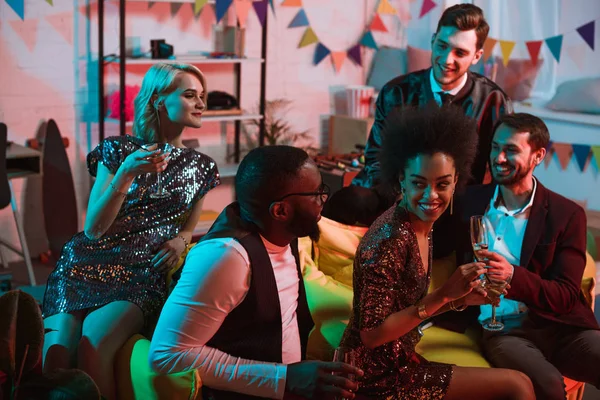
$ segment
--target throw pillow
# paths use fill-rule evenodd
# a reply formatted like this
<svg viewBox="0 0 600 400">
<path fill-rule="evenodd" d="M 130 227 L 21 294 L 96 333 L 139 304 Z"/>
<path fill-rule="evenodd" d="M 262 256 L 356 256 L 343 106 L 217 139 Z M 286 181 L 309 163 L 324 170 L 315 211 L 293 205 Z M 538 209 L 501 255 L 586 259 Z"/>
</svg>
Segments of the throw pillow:
<svg viewBox="0 0 600 400">
<path fill-rule="evenodd" d="M 431 50 L 425 50 L 409 46 L 407 46 L 407 56 L 408 62 L 407 69 L 407 73 L 410 73 L 421 70 L 431 67 Z"/>
<path fill-rule="evenodd" d="M 564 82 L 560 84 L 554 96 L 546 106 L 547 108 L 558 111 L 564 111 L 585 113 L 600 114 L 600 77 L 587 78 L 569 81 Z"/>
</svg>

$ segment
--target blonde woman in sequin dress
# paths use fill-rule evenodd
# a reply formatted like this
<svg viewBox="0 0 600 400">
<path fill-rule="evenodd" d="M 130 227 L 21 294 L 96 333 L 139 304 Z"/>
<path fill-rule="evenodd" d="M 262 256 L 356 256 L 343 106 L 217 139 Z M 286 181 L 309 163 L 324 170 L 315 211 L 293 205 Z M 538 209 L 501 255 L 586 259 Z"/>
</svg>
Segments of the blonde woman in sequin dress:
<svg viewBox="0 0 600 400">
<path fill-rule="evenodd" d="M 410 110 L 390 115 L 380 158 L 382 171 L 389 184 L 400 184 L 403 197 L 399 203 L 382 214 L 372 225 L 358 247 L 354 264 L 353 286 L 354 290 L 353 309 L 349 324 L 343 336 L 341 346 L 356 349 L 357 366 L 365 372 L 358 393 L 377 399 L 478 399 L 535 399 L 529 377 L 517 371 L 480 368 L 466 368 L 429 362 L 414 351 L 420 337 L 417 327 L 428 317 L 468 305 L 478 305 L 487 302 L 486 293 L 478 286 L 477 277 L 485 271 L 483 263 L 472 263 L 460 266 L 442 287 L 428 294 L 432 262 L 431 236 L 433 224 L 449 206 L 457 183 L 467 178 L 476 152 L 477 139 L 474 124 L 454 106 L 440 108 L 436 107 L 419 110 Z"/>
<path fill-rule="evenodd" d="M 55 269 L 49 277 L 43 305 L 45 327 L 55 330 L 45 335 L 44 354 L 44 371 L 51 371 L 60 368 L 78 367 L 93 377 L 105 398 L 115 399 L 113 364 L 115 353 L 132 334 L 151 329 L 167 296 L 166 272 L 175 265 L 191 240 L 192 232 L 201 212 L 203 195 L 220 183 L 217 167 L 210 157 L 183 146 L 181 134 L 185 127 L 200 128 L 202 112 L 206 109 L 207 90 L 204 75 L 194 65 L 155 64 L 146 74 L 139 93 L 135 100 L 134 136 L 111 137 L 100 143 L 87 157 L 88 169 L 96 179 L 90 195 L 84 231 L 74 236 L 64 247 Z M 161 173 L 162 184 L 171 195 L 165 198 L 152 198 L 149 194 L 157 190 L 157 172 Z M 170 154 L 162 154 L 155 144 L 144 149 L 142 145 L 167 142 L 174 147 Z"/>
</svg>

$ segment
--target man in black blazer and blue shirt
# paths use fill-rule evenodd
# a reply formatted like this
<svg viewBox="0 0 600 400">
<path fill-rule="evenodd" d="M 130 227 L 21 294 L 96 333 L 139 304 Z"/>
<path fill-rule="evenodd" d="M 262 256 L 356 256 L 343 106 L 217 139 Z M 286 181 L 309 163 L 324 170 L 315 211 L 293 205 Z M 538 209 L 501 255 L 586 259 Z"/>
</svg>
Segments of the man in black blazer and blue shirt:
<svg viewBox="0 0 600 400">
<path fill-rule="evenodd" d="M 483 347 L 488 360 L 496 367 L 516 369 L 528 375 L 533 383 L 538 399 L 565 399 L 564 376 L 600 387 L 600 333 L 597 321 L 580 288 L 586 261 L 586 218 L 584 210 L 573 202 L 545 188 L 533 175 L 534 168 L 542 162 L 550 139 L 548 130 L 543 121 L 532 115 L 520 113 L 502 116 L 495 128 L 491 144 L 490 163 L 494 184 L 469 186 L 459 202 L 461 235 L 456 261 L 473 260 L 473 255 L 469 234 L 469 218 L 473 215 L 484 215 L 487 219 L 489 251 L 482 253 L 489 266 L 488 277 L 493 280 L 508 281 L 510 285 L 504 302 L 513 305 L 514 314 L 505 316 L 510 321 L 502 332 L 484 332 Z"/>
</svg>

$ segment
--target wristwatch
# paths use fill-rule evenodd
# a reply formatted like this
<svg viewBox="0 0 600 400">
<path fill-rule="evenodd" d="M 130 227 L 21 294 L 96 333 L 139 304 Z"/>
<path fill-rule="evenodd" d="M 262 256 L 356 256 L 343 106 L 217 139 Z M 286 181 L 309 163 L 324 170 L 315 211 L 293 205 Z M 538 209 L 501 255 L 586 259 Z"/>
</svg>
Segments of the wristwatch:
<svg viewBox="0 0 600 400">
<path fill-rule="evenodd" d="M 417 307 L 418 317 L 422 320 L 428 319 L 430 317 L 426 310 L 425 304 L 421 303 L 417 303 Z"/>
</svg>

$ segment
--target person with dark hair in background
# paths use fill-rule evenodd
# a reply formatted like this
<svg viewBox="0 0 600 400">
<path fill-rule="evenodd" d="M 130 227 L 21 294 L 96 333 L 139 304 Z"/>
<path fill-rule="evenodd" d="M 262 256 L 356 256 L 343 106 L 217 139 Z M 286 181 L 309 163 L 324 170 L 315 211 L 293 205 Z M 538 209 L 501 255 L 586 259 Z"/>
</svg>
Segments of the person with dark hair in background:
<svg viewBox="0 0 600 400">
<path fill-rule="evenodd" d="M 198 369 L 203 382 L 203 399 L 283 398 L 285 392 L 309 398 L 318 398 L 330 394 L 351 398 L 358 385 L 343 375 L 362 376 L 362 371 L 343 363 L 304 361 L 309 332 L 314 325 L 309 310 L 298 257 L 297 237 L 310 236 L 317 241 L 320 214 L 329 193 L 316 165 L 302 149 L 286 146 L 268 146 L 254 149 L 241 161 L 235 180 L 235 188 L 238 200 L 225 208 L 207 234 L 189 253 L 180 278 L 162 311 L 150 348 L 150 364 L 161 374 Z"/>
<path fill-rule="evenodd" d="M 474 260 L 469 231 L 469 218 L 474 215 L 483 215 L 487 221 L 489 249 L 479 254 L 487 259 L 489 279 L 511 283 L 505 299 L 500 302 L 498 313 L 504 321 L 504 331 L 484 332 L 483 345 L 485 354 L 493 366 L 518 370 L 530 377 L 538 399 L 550 400 L 566 398 L 563 376 L 600 387 L 600 330 L 593 312 L 582 293 L 581 284 L 586 262 L 586 212 L 575 203 L 545 188 L 533 175 L 534 168 L 543 162 L 550 139 L 547 127 L 539 117 L 524 113 L 501 116 L 493 136 L 490 161 L 494 184 L 470 186 L 461 198 L 459 212 L 459 261 Z"/>
<path fill-rule="evenodd" d="M 365 149 L 365 167 L 353 180 L 353 185 L 374 188 L 381 184 L 379 154 L 381 150 L 385 124 L 389 114 L 394 108 L 413 107 L 421 108 L 430 103 L 451 104 L 461 110 L 467 116 L 475 120 L 479 137 L 478 151 L 471 169 L 471 183 L 483 183 L 485 175 L 493 127 L 496 120 L 505 113 L 512 113 L 512 105 L 504 92 L 493 82 L 483 76 L 469 71 L 469 67 L 476 64 L 482 56 L 484 43 L 488 35 L 489 27 L 480 8 L 471 4 L 459 4 L 446 9 L 439 20 L 436 32 L 431 39 L 432 51 L 430 68 L 394 78 L 384 86 L 379 94 L 376 105 L 375 118 Z M 455 246 L 450 242 L 452 225 L 446 213 L 436 224 L 436 231 L 434 238 L 436 257 L 448 255 Z M 399 131 L 392 134 L 403 134 Z"/>
<path fill-rule="evenodd" d="M 455 189 L 458 183 L 467 181 L 477 147 L 476 124 L 456 107 L 431 107 L 424 109 L 406 109 L 389 115 L 380 156 L 382 177 L 390 186 L 400 186 L 403 196 L 401 201 L 383 213 L 372 225 L 361 241 L 354 261 L 353 284 L 354 293 L 352 314 L 340 345 L 355 351 L 357 364 L 365 373 L 358 393 L 379 399 L 534 399 L 532 384 L 525 375 L 517 371 L 459 367 L 446 364 L 429 362 L 415 352 L 415 348 L 420 339 L 419 325 L 426 319 L 450 310 L 460 310 L 469 305 L 481 305 L 490 301 L 485 291 L 480 287 L 478 278 L 485 270 L 483 263 L 471 262 L 460 266 L 442 286 L 428 294 L 432 264 L 432 250 L 431 233 L 433 224 L 452 203 Z"/>
</svg>

